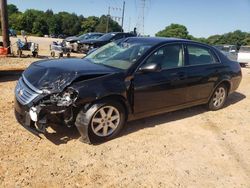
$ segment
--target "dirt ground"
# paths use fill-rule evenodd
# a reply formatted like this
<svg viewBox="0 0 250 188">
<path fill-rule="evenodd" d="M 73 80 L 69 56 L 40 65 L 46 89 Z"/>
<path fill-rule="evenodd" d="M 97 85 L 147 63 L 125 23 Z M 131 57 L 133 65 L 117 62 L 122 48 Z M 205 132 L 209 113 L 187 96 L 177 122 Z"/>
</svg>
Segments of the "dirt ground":
<svg viewBox="0 0 250 188">
<path fill-rule="evenodd" d="M 128 123 L 118 138 L 99 145 L 85 145 L 78 140 L 79 135 L 76 129 L 71 129 L 61 126 L 54 126 L 47 135 L 36 136 L 25 129 L 16 122 L 13 112 L 14 89 L 18 76 L 11 76 L 7 77 L 0 72 L 0 123 L 0 187 L 124 187 L 241 187 L 250 187 L 250 68 L 244 68 L 242 82 L 238 91 L 230 96 L 224 109 L 214 112 L 207 111 L 203 106 L 196 107 Z M 21 69 L 38 59 L 31 58 L 0 58 L 0 70 Z M 49 51 L 45 49 L 51 39 L 34 38 L 40 41 L 45 48 L 40 51 L 43 56 L 49 55 Z"/>
</svg>

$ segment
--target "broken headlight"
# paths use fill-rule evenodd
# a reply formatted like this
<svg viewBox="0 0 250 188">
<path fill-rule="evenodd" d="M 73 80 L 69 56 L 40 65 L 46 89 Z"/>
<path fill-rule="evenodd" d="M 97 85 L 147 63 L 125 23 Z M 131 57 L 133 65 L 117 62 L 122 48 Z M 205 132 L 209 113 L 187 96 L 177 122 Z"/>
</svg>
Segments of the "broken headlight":
<svg viewBox="0 0 250 188">
<path fill-rule="evenodd" d="M 78 92 L 75 90 L 71 88 L 66 89 L 64 92 L 63 92 L 59 94 L 52 94 L 50 97 L 50 101 L 58 106 L 69 106 L 73 104 L 76 100 L 78 96 Z"/>
</svg>

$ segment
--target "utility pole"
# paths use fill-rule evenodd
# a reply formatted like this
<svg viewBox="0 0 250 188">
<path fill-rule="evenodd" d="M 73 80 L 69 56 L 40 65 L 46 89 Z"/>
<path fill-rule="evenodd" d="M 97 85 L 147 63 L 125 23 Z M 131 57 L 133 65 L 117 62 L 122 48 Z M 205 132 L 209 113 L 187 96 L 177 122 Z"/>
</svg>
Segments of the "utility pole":
<svg viewBox="0 0 250 188">
<path fill-rule="evenodd" d="M 106 32 L 107 34 L 109 29 L 109 25 L 110 13 L 110 8 L 112 7 L 108 7 L 108 12 L 107 19 L 106 28 Z"/>
<path fill-rule="evenodd" d="M 144 35 L 144 28 L 145 14 L 145 1 L 147 0 L 142 0 L 142 35 Z"/>
<path fill-rule="evenodd" d="M 125 1 L 123 1 L 123 5 L 122 14 L 122 21 L 121 28 L 122 26 L 122 31 L 124 31 L 123 27 L 124 23 L 124 19 L 125 7 Z"/>
<path fill-rule="evenodd" d="M 145 8 L 146 0 L 140 0 L 140 11 L 138 17 L 137 24 L 136 24 L 138 29 L 138 33 L 141 35 L 144 35 L 144 30 L 145 14 Z"/>
<path fill-rule="evenodd" d="M 11 46 L 10 45 L 9 33 L 8 28 L 8 19 L 7 4 L 7 0 L 0 0 L 1 2 L 1 21 L 2 31 L 3 47 L 7 48 L 8 48 L 8 52 L 9 55 L 10 53 L 10 48 L 7 47 Z"/>
<path fill-rule="evenodd" d="M 109 31 L 109 25 L 110 19 L 111 19 L 115 21 L 117 21 L 117 23 L 121 25 L 121 30 L 123 31 L 124 20 L 125 8 L 125 1 L 123 1 L 123 8 L 116 7 L 110 6 L 108 8 L 107 22 L 106 25 L 106 33 L 110 32 Z M 122 16 L 118 15 L 117 17 L 117 12 L 119 12 L 119 15 L 121 11 L 122 12 Z M 112 14 L 111 12 L 112 9 Z M 115 12 L 116 14 L 114 14 Z"/>
</svg>

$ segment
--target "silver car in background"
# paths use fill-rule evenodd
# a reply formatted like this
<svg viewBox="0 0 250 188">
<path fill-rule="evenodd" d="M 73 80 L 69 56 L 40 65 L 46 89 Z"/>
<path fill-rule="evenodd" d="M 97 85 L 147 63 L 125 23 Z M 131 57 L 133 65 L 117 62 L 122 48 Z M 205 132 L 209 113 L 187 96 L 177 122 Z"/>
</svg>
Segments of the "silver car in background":
<svg viewBox="0 0 250 188">
<path fill-rule="evenodd" d="M 236 61 L 238 60 L 238 56 L 237 49 L 236 45 L 216 45 L 218 46 L 214 46 L 218 49 L 231 60 Z"/>
</svg>

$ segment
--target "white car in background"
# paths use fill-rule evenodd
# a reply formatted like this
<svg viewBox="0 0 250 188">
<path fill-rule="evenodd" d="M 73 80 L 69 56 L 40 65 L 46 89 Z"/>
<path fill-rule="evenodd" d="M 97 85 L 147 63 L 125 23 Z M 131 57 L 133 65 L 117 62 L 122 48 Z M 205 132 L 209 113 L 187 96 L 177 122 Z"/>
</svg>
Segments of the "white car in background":
<svg viewBox="0 0 250 188">
<path fill-rule="evenodd" d="M 250 46 L 241 46 L 241 47 L 238 54 L 238 61 L 241 65 L 242 66 L 246 66 L 249 62 L 250 64 Z"/>
</svg>

